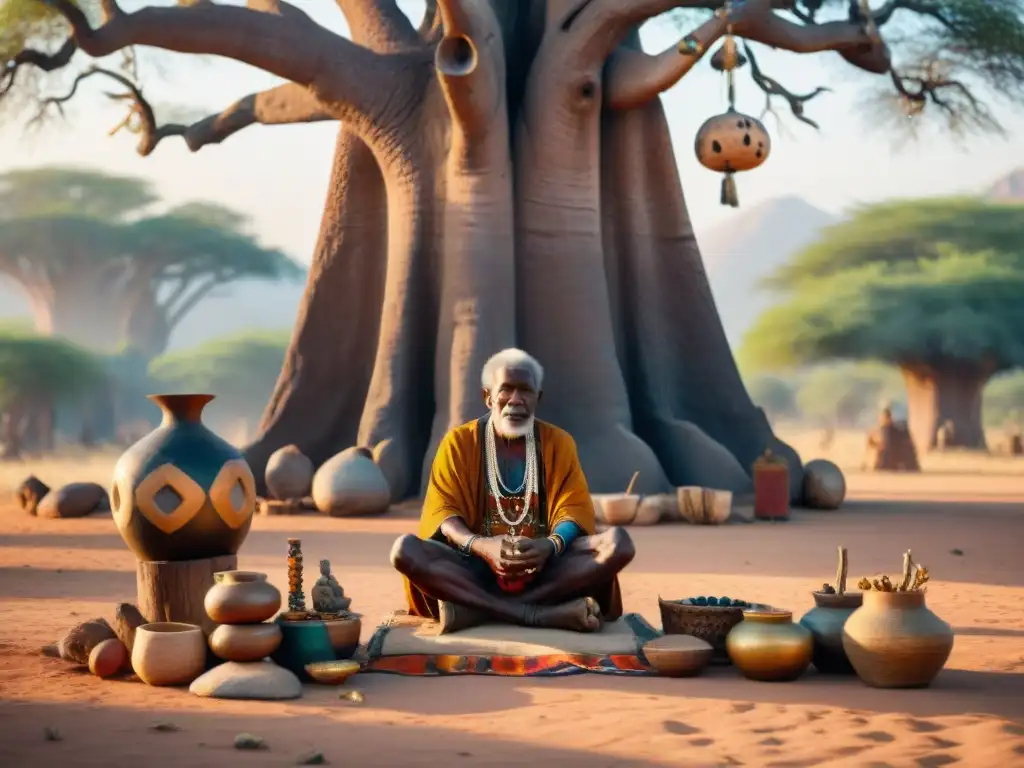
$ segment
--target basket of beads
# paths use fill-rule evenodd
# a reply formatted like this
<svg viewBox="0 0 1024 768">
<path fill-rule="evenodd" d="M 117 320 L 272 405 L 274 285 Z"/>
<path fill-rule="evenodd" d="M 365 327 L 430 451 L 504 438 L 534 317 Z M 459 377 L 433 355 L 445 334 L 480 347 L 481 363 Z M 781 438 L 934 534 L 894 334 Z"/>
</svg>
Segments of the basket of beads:
<svg viewBox="0 0 1024 768">
<path fill-rule="evenodd" d="M 665 600 L 659 597 L 659 605 L 662 621 L 663 632 L 667 635 L 689 635 L 702 639 L 714 648 L 713 663 L 729 663 L 725 645 L 726 638 L 730 630 L 742 621 L 744 611 L 758 606 L 745 601 L 723 597 L 693 597 L 676 600 Z"/>
</svg>

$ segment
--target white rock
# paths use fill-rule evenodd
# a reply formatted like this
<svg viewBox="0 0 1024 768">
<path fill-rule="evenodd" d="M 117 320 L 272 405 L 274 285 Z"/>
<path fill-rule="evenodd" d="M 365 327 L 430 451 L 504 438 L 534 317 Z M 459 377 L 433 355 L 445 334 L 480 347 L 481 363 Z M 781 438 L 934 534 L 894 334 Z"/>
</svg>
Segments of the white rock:
<svg viewBox="0 0 1024 768">
<path fill-rule="evenodd" d="M 310 494 L 314 473 L 313 462 L 294 445 L 288 445 L 277 450 L 269 457 L 265 472 L 265 479 L 268 491 L 273 498 L 279 500 L 302 499 Z"/>
<path fill-rule="evenodd" d="M 319 468 L 314 476 L 312 486 L 312 496 L 317 509 L 332 516 L 350 516 L 379 514 L 385 512 L 390 504 L 391 490 L 383 472 L 374 462 L 370 451 L 364 448 L 348 448 L 330 459 Z"/>
<path fill-rule="evenodd" d="M 290 671 L 268 661 L 246 663 L 226 662 L 206 672 L 192 682 L 189 689 L 191 693 L 199 696 L 225 699 L 278 700 L 299 698 L 302 694 L 302 686 L 297 676 Z"/>
</svg>

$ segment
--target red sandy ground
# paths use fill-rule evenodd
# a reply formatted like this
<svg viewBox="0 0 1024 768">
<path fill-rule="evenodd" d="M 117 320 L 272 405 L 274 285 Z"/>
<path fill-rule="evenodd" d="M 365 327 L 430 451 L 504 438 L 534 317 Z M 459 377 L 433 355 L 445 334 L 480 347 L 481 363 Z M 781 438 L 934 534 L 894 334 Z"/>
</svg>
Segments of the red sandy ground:
<svg viewBox="0 0 1024 768">
<path fill-rule="evenodd" d="M 791 608 L 798 616 L 811 607 L 810 591 L 833 578 L 837 544 L 850 548 L 852 577 L 900 568 L 901 554 L 908 546 L 933 575 L 928 604 L 954 627 L 958 638 L 947 668 L 929 691 L 871 690 L 855 680 L 820 679 L 812 672 L 794 684 L 745 682 L 731 669 L 717 669 L 697 679 L 625 679 L 588 674 L 569 679 L 411 678 L 366 674 L 351 681 L 366 697 L 362 705 L 341 700 L 337 688 L 307 686 L 303 699 L 282 703 L 201 700 L 184 690 L 150 688 L 136 681 L 103 681 L 36 652 L 76 621 L 111 613 L 116 602 L 134 598 L 134 562 L 108 518 L 56 521 L 32 519 L 0 500 L 0 766 L 277 766 L 294 764 L 301 754 L 319 750 L 334 765 L 715 766 L 964 766 L 968 768 L 1024 766 L 1024 508 L 1021 495 L 1006 493 L 1000 503 L 852 502 L 839 513 L 800 513 L 789 523 L 696 528 L 685 525 L 633 530 L 639 555 L 622 579 L 627 607 L 658 623 L 657 595 L 728 594 Z M 400 583 L 386 562 L 392 540 L 415 526 L 412 513 L 399 511 L 378 520 L 337 520 L 317 516 L 258 518 L 240 556 L 240 567 L 268 572 L 273 583 L 284 586 L 285 537 L 301 536 L 308 563 L 327 556 L 364 619 L 364 641 L 376 623 L 401 603 Z M 265 738 L 266 751 L 238 753 L 231 745 L 241 731 Z M 179 727 L 175 732 L 155 732 L 150 726 L 163 720 Z M 44 740 L 45 727 L 59 729 L 61 741 Z"/>
</svg>

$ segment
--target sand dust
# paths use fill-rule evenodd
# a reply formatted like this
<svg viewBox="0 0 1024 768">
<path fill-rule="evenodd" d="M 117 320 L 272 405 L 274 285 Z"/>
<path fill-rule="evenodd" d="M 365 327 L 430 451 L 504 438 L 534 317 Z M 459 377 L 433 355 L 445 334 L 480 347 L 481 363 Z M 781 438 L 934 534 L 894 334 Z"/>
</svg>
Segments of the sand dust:
<svg viewBox="0 0 1024 768">
<path fill-rule="evenodd" d="M 957 498 L 958 479 L 925 475 L 893 503 L 871 500 L 886 490 L 876 476 L 850 483 L 866 501 L 853 501 L 840 513 L 798 513 L 790 523 L 633 529 L 639 555 L 622 578 L 626 606 L 660 624 L 656 598 L 715 593 L 766 602 L 803 613 L 813 605 L 808 592 L 833 578 L 837 544 L 850 548 L 852 577 L 897 569 L 908 546 L 933 574 L 928 604 L 958 632 L 950 663 L 930 690 L 885 692 L 809 673 L 796 683 L 772 684 L 745 681 L 726 668 L 696 679 L 627 679 L 590 675 L 565 679 L 407 678 L 369 674 L 355 677 L 352 685 L 366 695 L 363 705 L 341 700 L 339 689 L 307 686 L 304 699 L 283 703 L 201 700 L 183 690 L 150 688 L 138 682 L 100 680 L 36 652 L 75 622 L 99 615 L 111 618 L 115 602 L 134 599 L 134 562 L 108 517 L 58 521 L 31 519 L 0 498 L 0 766 L 282 766 L 318 750 L 332 765 L 733 766 L 961 766 L 979 768 L 1024 765 L 1024 478 L 988 478 L 992 494 L 979 493 L 960 504 L 911 501 L 922 492 Z M 287 536 L 301 536 L 307 562 L 327 557 L 364 620 L 364 641 L 377 622 L 401 604 L 400 583 L 386 563 L 393 538 L 414 529 L 413 513 L 401 510 L 384 519 L 347 521 L 313 516 L 257 519 L 240 555 L 240 567 L 264 571 L 283 588 Z M 241 731 L 264 738 L 267 750 L 239 753 L 231 744 Z M 46 741 L 45 728 L 57 729 L 61 740 Z M 152 729 L 160 721 L 177 727 L 169 732 Z"/>
</svg>

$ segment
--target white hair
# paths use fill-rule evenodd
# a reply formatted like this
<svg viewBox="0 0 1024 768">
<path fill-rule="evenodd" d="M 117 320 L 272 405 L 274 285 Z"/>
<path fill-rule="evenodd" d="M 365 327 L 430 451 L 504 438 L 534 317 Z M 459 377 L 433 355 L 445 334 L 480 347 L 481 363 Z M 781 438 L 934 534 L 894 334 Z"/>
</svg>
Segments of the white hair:
<svg viewBox="0 0 1024 768">
<path fill-rule="evenodd" d="M 539 392 L 542 388 L 544 373 L 544 369 L 536 359 L 523 350 L 516 348 L 507 348 L 497 353 L 487 360 L 482 369 L 481 382 L 484 389 L 490 391 L 493 386 L 498 370 L 505 367 L 518 368 L 526 368 L 530 370 L 534 379 L 534 384 Z"/>
</svg>

